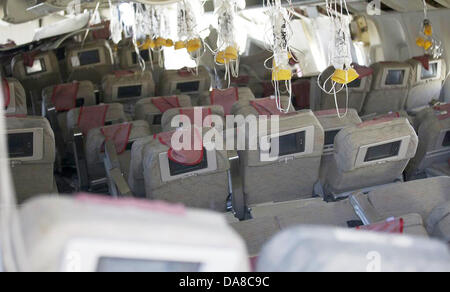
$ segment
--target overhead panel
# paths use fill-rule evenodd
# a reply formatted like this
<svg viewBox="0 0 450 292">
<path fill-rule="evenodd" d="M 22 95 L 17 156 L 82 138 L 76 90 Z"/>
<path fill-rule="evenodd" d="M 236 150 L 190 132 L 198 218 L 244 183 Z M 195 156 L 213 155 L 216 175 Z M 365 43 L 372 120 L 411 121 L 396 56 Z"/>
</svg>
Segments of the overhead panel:
<svg viewBox="0 0 450 292">
<path fill-rule="evenodd" d="M 450 8 L 450 0 L 433 0 L 436 2 L 440 4 L 445 7 Z"/>
<path fill-rule="evenodd" d="M 399 12 L 421 11 L 424 9 L 423 0 L 382 0 L 383 3 L 393 9 Z M 427 5 L 429 9 L 434 9 L 434 7 L 429 5 Z"/>
</svg>

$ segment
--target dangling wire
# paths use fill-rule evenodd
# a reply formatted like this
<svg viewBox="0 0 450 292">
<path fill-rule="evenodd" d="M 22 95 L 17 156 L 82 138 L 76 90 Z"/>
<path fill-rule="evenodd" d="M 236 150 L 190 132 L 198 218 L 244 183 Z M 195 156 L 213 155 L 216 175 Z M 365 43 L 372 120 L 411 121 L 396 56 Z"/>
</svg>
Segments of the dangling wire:
<svg viewBox="0 0 450 292">
<path fill-rule="evenodd" d="M 217 66 L 223 66 L 225 69 L 225 73 L 224 80 L 228 82 L 228 89 L 231 85 L 231 81 L 232 77 L 237 78 L 239 75 L 239 50 L 236 39 L 236 26 L 235 21 L 238 8 L 238 0 L 215 0 L 214 4 L 215 8 L 215 13 L 218 19 L 218 30 L 217 49 L 215 50 L 211 49 L 205 42 L 205 44 L 214 56 L 214 61 Z"/>
<path fill-rule="evenodd" d="M 198 28 L 197 18 L 204 13 L 203 4 L 201 4 L 199 0 L 183 0 L 178 2 L 177 7 L 177 13 L 178 27 L 177 25 L 178 40 L 174 43 L 175 50 L 186 49 L 192 59 L 196 64 L 196 68 L 189 69 L 193 74 L 198 75 L 198 69 L 200 62 L 200 60 L 203 56 L 205 52 L 205 43 L 201 37 Z"/>
<path fill-rule="evenodd" d="M 425 0 L 423 0 L 424 10 L 424 21 L 423 19 L 420 35 L 416 40 L 416 45 L 424 49 L 425 53 L 430 53 L 434 59 L 439 59 L 443 54 L 444 50 L 442 45 L 442 41 L 437 38 L 433 35 L 433 29 L 432 24 L 428 17 L 428 8 L 427 4 Z"/>
<path fill-rule="evenodd" d="M 266 36 L 266 41 L 267 49 L 274 53 L 270 58 L 265 60 L 264 64 L 265 68 L 272 71 L 272 81 L 275 92 L 274 94 L 278 110 L 282 112 L 289 112 L 292 106 L 292 69 L 289 62 L 291 58 L 296 59 L 290 47 L 289 42 L 293 34 L 290 24 L 292 19 L 292 15 L 289 9 L 282 7 L 281 0 L 268 0 L 264 2 L 264 7 L 267 8 L 270 19 L 270 29 L 267 29 Z M 281 97 L 282 93 L 286 93 L 289 97 L 289 102 L 287 108 L 282 108 Z M 285 87 L 285 91 L 283 92 L 280 85 L 284 82 Z M 272 66 L 267 65 L 269 61 L 272 61 Z M 288 4 L 292 5 L 291 1 L 287 0 Z"/>
<path fill-rule="evenodd" d="M 335 70 L 333 74 L 331 75 L 321 84 L 322 76 L 325 71 L 318 76 L 317 83 L 320 89 L 327 94 L 334 96 L 335 103 L 337 114 L 339 118 L 343 118 L 348 114 L 349 101 L 348 84 L 360 77 L 359 76 L 355 69 L 351 67 L 352 63 L 351 48 L 352 42 L 349 29 L 349 23 L 351 16 L 349 15 L 346 0 L 326 0 L 326 8 L 327 14 L 330 19 L 332 26 L 332 39 L 329 46 L 329 63 Z M 344 89 L 346 93 L 346 108 L 345 112 L 341 117 L 337 96 Z"/>
</svg>

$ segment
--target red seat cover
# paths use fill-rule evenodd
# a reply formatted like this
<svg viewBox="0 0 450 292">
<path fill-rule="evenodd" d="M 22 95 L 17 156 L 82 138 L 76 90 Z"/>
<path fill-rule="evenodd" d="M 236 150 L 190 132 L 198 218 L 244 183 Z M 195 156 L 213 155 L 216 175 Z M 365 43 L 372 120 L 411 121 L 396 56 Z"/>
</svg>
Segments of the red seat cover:
<svg viewBox="0 0 450 292">
<path fill-rule="evenodd" d="M 359 79 L 362 79 L 369 76 L 373 75 L 374 71 L 374 69 L 370 67 L 364 66 L 357 64 L 353 63 L 352 65 L 355 70 L 358 74 L 359 75 Z"/>
<path fill-rule="evenodd" d="M 80 110 L 78 120 L 78 125 L 85 136 L 91 129 L 98 128 L 104 126 L 107 112 L 109 107 L 108 105 L 98 105 L 96 106 L 81 107 Z"/>
<path fill-rule="evenodd" d="M 51 100 L 57 111 L 67 111 L 72 109 L 76 107 L 76 101 L 80 84 L 77 82 L 73 82 L 75 83 L 70 83 L 57 85 L 53 87 L 53 90 Z"/>
<path fill-rule="evenodd" d="M 430 58 L 430 56 L 426 55 L 422 55 L 424 56 L 417 56 L 412 58 L 420 62 L 421 62 L 422 66 L 428 71 L 430 68 L 429 64 Z"/>
<path fill-rule="evenodd" d="M 136 73 L 132 70 L 118 70 L 113 72 L 116 78 L 120 78 L 121 77 L 134 75 Z"/>
<path fill-rule="evenodd" d="M 169 147 L 168 155 L 169 159 L 177 163 L 188 166 L 195 165 L 199 164 L 203 159 L 204 152 L 203 145 L 202 136 L 196 128 L 189 129 L 181 129 L 176 131 L 160 133 L 161 134 L 155 134 L 154 138 L 159 140 L 160 143 L 168 147 Z M 176 132 L 185 134 L 183 135 L 179 135 L 183 138 L 184 135 L 191 137 L 190 149 L 174 149 L 172 143 L 172 137 Z M 179 142 L 181 143 L 184 141 L 180 140 Z"/>
<path fill-rule="evenodd" d="M 4 107 L 7 109 L 10 103 L 10 90 L 8 81 L 4 78 L 2 80 L 2 86 L 4 102 Z"/>
<path fill-rule="evenodd" d="M 162 113 L 165 113 L 167 110 L 181 107 L 179 102 L 179 98 L 176 96 L 173 96 L 169 97 L 164 97 L 152 98 L 151 101 L 154 106 Z"/>
<path fill-rule="evenodd" d="M 230 115 L 231 113 L 232 106 L 239 100 L 238 88 L 230 88 L 225 90 L 213 89 L 213 90 L 210 95 L 210 101 L 212 105 L 221 105 L 224 109 L 225 115 Z"/>
<path fill-rule="evenodd" d="M 255 109 L 259 114 L 260 115 L 266 115 L 270 116 L 273 115 L 286 115 L 286 113 L 281 112 L 277 107 L 276 100 L 271 98 L 262 98 L 264 99 L 259 99 L 250 101 L 251 106 L 255 108 Z"/>
<path fill-rule="evenodd" d="M 121 154 L 124 153 L 127 147 L 129 140 L 129 139 L 133 124 L 131 123 L 124 123 L 122 124 L 118 124 L 105 127 L 101 128 L 101 132 L 105 138 L 105 142 L 108 141 L 112 141 L 114 142 L 117 153 L 117 154 Z"/>
<path fill-rule="evenodd" d="M 189 121 L 181 121 L 183 122 L 187 122 L 191 124 L 193 124 L 197 127 L 201 128 L 204 126 L 211 126 L 212 122 L 211 118 L 212 112 L 211 108 L 190 108 L 188 109 L 180 109 L 180 112 L 179 110 L 180 115 L 183 115 L 188 117 Z M 198 121 L 195 119 L 196 113 L 198 116 L 201 112 L 201 117 L 202 119 Z M 201 122 L 201 124 L 197 123 Z"/>
<path fill-rule="evenodd" d="M 364 230 L 378 232 L 396 234 L 403 234 L 404 230 L 404 219 L 402 218 L 396 218 L 398 219 L 390 220 L 385 222 L 377 223 L 369 225 L 357 227 L 356 229 L 359 230 Z"/>
<path fill-rule="evenodd" d="M 310 80 L 300 80 L 292 84 L 292 93 L 295 98 L 296 103 L 296 107 L 299 109 L 306 109 L 310 108 Z"/>
</svg>

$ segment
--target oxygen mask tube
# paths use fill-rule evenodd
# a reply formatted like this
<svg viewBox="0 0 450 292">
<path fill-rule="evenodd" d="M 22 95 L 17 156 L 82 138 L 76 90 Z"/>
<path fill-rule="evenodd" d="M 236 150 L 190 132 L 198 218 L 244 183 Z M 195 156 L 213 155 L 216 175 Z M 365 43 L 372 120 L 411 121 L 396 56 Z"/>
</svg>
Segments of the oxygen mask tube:
<svg viewBox="0 0 450 292">
<path fill-rule="evenodd" d="M 236 0 L 215 0 L 216 13 L 218 18 L 218 31 L 217 50 L 210 49 L 214 57 L 215 64 L 219 66 L 224 66 L 225 70 L 225 81 L 228 81 L 228 89 L 231 85 L 231 81 L 232 77 L 237 78 L 239 75 L 239 49 L 235 37 L 236 35 L 235 20 L 238 8 Z"/>
<path fill-rule="evenodd" d="M 337 114 L 339 118 L 343 118 L 348 114 L 349 101 L 348 84 L 359 78 L 359 75 L 355 69 L 351 67 L 352 62 L 351 49 L 352 42 L 349 30 L 349 24 L 350 16 L 348 13 L 347 5 L 345 0 L 327 0 L 326 3 L 328 17 L 330 18 L 332 25 L 332 33 L 333 37 L 329 49 L 329 63 L 334 68 L 334 72 L 322 83 L 321 83 L 323 72 L 318 76 L 317 81 L 319 88 L 327 94 L 334 96 Z M 345 112 L 341 117 L 337 96 L 344 89 L 346 93 L 346 101 Z M 348 15 L 344 15 L 344 8 L 346 9 Z"/>
<path fill-rule="evenodd" d="M 424 0 L 424 19 L 422 23 L 422 26 L 419 37 L 415 40 L 418 47 L 424 48 L 425 53 L 431 55 L 435 60 L 441 57 L 443 53 L 443 49 L 442 42 L 433 35 L 433 29 L 431 21 L 428 18 L 428 9 L 426 1 Z"/>
<path fill-rule="evenodd" d="M 205 54 L 205 45 L 198 32 L 197 21 L 196 19 L 197 17 L 191 2 L 189 1 L 183 0 L 178 2 L 177 6 L 178 34 L 178 40 L 174 42 L 172 40 L 171 43 L 176 51 L 177 50 L 186 49 L 191 58 L 195 61 L 196 65 L 193 73 L 198 76 L 198 69 L 201 57 Z"/>
<path fill-rule="evenodd" d="M 292 70 L 290 64 L 290 60 L 291 58 L 295 59 L 289 46 L 289 41 L 292 31 L 290 28 L 290 23 L 291 17 L 287 9 L 282 7 L 280 0 L 270 1 L 268 0 L 266 4 L 270 16 L 271 32 L 272 37 L 267 37 L 268 49 L 273 52 L 273 55 L 265 61 L 264 65 L 267 69 L 272 71 L 272 81 L 274 89 L 274 95 L 277 107 L 280 112 L 286 113 L 290 111 L 292 104 Z M 287 108 L 283 108 L 281 101 L 282 85 L 283 81 L 286 89 L 285 93 L 287 93 L 289 97 L 289 102 Z M 270 67 L 266 64 L 272 59 L 272 67 Z"/>
</svg>

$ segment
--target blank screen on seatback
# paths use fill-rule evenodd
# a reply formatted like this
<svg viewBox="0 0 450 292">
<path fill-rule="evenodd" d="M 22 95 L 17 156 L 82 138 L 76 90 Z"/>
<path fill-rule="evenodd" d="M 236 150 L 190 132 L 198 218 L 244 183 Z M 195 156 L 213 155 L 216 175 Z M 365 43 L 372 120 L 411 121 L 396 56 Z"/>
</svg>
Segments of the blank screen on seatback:
<svg viewBox="0 0 450 292">
<path fill-rule="evenodd" d="M 299 132 L 287 135 L 281 136 L 279 138 L 279 156 L 284 156 L 299 153 L 301 153 L 305 151 L 305 145 L 306 131 L 301 131 L 303 132 Z"/>
<path fill-rule="evenodd" d="M 450 147 L 450 131 L 447 131 L 445 135 L 443 143 L 443 147 Z"/>
<path fill-rule="evenodd" d="M 195 92 L 199 90 L 200 85 L 200 81 L 193 81 L 195 82 L 191 82 L 177 83 L 177 85 L 176 90 L 181 92 L 182 93 L 191 92 Z"/>
<path fill-rule="evenodd" d="M 99 259 L 98 264 L 97 271 L 100 272 L 198 272 L 200 268 L 201 264 L 200 263 L 182 262 L 170 261 L 156 260 L 117 258 L 103 257 Z"/>
<path fill-rule="evenodd" d="M 149 50 L 141 50 L 140 53 L 141 56 L 145 62 L 149 62 L 150 60 L 150 54 Z M 132 58 L 133 64 L 137 64 L 138 62 L 137 56 L 136 52 L 132 52 Z"/>
<path fill-rule="evenodd" d="M 427 79 L 433 78 L 437 77 L 438 69 L 438 63 L 433 63 L 429 65 L 429 70 L 427 70 L 423 67 L 421 67 L 421 78 L 422 80 Z"/>
<path fill-rule="evenodd" d="M 169 165 L 170 175 L 173 176 L 190 173 L 204 169 L 208 168 L 208 163 L 207 158 L 206 151 L 204 148 L 203 153 L 204 151 L 203 159 L 199 164 L 193 165 L 186 165 L 178 163 L 169 159 Z"/>
<path fill-rule="evenodd" d="M 139 85 L 135 86 L 129 86 L 119 87 L 118 90 L 118 97 L 119 99 L 126 98 L 140 97 L 142 92 L 142 85 Z"/>
<path fill-rule="evenodd" d="M 338 130 L 334 130 L 326 131 L 325 134 L 325 141 L 324 145 L 327 146 L 329 146 L 334 145 L 334 141 L 336 136 L 340 131 L 340 129 L 336 129 Z"/>
<path fill-rule="evenodd" d="M 388 72 L 385 83 L 387 85 L 402 85 L 404 80 L 405 74 L 405 70 L 388 70 Z"/>
<path fill-rule="evenodd" d="M 87 51 L 78 53 L 80 64 L 82 66 L 100 63 L 100 58 L 99 51 L 97 50 L 90 50 L 92 51 Z"/>
<path fill-rule="evenodd" d="M 369 162 L 388 158 L 397 156 L 399 154 L 401 143 L 401 141 L 395 141 L 397 142 L 388 143 L 381 145 L 370 147 L 367 151 L 366 156 L 364 161 Z"/>
<path fill-rule="evenodd" d="M 34 153 L 33 151 L 34 147 L 34 142 L 33 140 L 34 136 L 32 132 L 28 133 L 20 133 L 8 134 L 8 150 L 10 158 L 19 158 L 32 157 Z"/>
<path fill-rule="evenodd" d="M 348 88 L 359 88 L 361 85 L 362 80 L 359 78 L 356 79 L 350 83 L 348 84 Z"/>
</svg>

